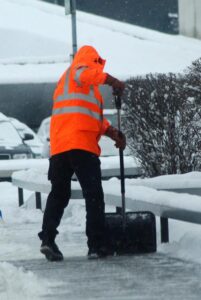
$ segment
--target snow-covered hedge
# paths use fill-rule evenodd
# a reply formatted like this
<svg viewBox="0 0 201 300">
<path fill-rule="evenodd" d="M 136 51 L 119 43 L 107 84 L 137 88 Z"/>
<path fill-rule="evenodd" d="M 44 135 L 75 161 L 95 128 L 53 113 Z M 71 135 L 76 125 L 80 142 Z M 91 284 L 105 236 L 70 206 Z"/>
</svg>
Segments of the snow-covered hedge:
<svg viewBox="0 0 201 300">
<path fill-rule="evenodd" d="M 123 109 L 125 112 L 125 118 L 123 118 L 123 126 L 129 141 L 130 146 L 133 153 L 141 161 L 146 176 L 154 176 L 166 174 L 173 174 L 189 172 L 195 170 L 201 170 L 201 58 L 193 63 L 183 74 L 149 74 L 144 77 L 130 78 L 126 83 L 126 92 L 123 98 Z"/>
</svg>

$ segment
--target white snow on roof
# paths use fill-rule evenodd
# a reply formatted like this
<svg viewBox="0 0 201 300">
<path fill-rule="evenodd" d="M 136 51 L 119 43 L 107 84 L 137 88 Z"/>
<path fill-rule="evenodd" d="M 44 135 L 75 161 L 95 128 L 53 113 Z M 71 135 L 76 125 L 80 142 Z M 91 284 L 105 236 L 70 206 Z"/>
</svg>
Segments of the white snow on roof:
<svg viewBox="0 0 201 300">
<path fill-rule="evenodd" d="M 63 7 L 36 0 L 1 0 L 0 5 L 0 35 L 1 39 L 0 58 L 0 83 L 27 82 L 55 82 L 69 65 L 70 55 L 72 52 L 72 47 L 71 16 L 65 16 Z M 171 35 L 160 33 L 155 31 L 93 15 L 77 11 L 77 25 L 78 47 L 87 44 L 94 46 L 99 52 L 101 56 L 107 60 L 105 71 L 113 75 L 123 79 L 133 76 L 153 72 L 179 72 L 186 68 L 192 61 L 200 57 L 201 49 L 201 41 L 194 39 L 176 35 Z"/>
<path fill-rule="evenodd" d="M 9 120 L 4 114 L 0 112 L 0 122 L 3 121 L 8 121 Z"/>
</svg>

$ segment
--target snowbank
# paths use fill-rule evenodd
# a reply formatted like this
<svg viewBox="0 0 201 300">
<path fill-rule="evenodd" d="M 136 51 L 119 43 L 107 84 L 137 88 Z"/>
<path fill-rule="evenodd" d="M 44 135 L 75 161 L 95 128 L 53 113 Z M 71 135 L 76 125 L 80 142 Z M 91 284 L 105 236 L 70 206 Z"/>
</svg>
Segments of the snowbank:
<svg viewBox="0 0 201 300">
<path fill-rule="evenodd" d="M 185 174 L 169 175 L 158 176 L 153 178 L 145 178 L 143 179 L 139 178 L 133 181 L 127 181 L 127 183 L 132 185 L 141 186 L 151 187 L 157 189 L 175 189 L 196 188 L 201 188 L 201 172 L 190 172 Z"/>
<path fill-rule="evenodd" d="M 56 82 L 69 64 L 70 56 L 72 52 L 71 27 L 71 16 L 65 16 L 63 7 L 35 0 L 1 0 L 0 7 L 0 32 L 1 38 L 0 61 L 1 68 L 0 83 L 39 82 Z M 177 36 L 160 33 L 155 31 L 93 15 L 78 11 L 77 14 L 77 25 L 78 47 L 87 44 L 93 45 L 107 61 L 105 70 L 110 73 L 120 78 L 125 79 L 131 76 L 138 75 L 143 75 L 147 73 L 170 72 L 180 72 L 189 65 L 194 60 L 200 57 L 201 41 L 181 36 Z"/>
<path fill-rule="evenodd" d="M 0 262 L 0 300 L 10 300 L 14 299 L 16 300 L 20 300 L 39 299 L 39 297 L 46 293 L 48 288 L 48 283 L 44 280 L 37 278 L 32 272 L 23 270 L 22 268 L 18 268 L 9 263 L 4 262 Z"/>
</svg>

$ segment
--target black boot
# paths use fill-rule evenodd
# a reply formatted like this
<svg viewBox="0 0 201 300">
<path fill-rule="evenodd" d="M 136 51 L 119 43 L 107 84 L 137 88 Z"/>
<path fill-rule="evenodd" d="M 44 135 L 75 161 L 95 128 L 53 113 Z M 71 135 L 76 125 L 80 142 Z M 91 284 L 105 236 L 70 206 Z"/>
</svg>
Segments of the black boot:
<svg viewBox="0 0 201 300">
<path fill-rule="evenodd" d="M 52 261 L 62 261 L 64 259 L 63 256 L 63 255 L 56 244 L 54 240 L 50 241 L 51 240 L 44 240 L 41 245 L 40 252 L 45 255 L 47 260 Z"/>
</svg>

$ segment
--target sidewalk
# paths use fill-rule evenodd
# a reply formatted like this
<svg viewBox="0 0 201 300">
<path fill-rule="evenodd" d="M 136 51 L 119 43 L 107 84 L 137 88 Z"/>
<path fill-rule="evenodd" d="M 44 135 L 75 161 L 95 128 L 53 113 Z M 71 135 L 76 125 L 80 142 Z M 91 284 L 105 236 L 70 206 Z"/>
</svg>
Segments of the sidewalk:
<svg viewBox="0 0 201 300">
<path fill-rule="evenodd" d="M 201 281 L 200 283 L 201 272 L 200 267 L 189 263 L 170 258 L 164 255 L 158 254 L 118 257 L 114 257 L 101 260 L 88 260 L 83 250 L 83 255 L 77 256 L 77 253 L 66 254 L 63 262 L 56 263 L 51 263 L 42 258 L 38 259 L 18 261 L 14 262 L 15 266 L 19 267 L 23 266 L 24 270 L 30 270 L 40 278 L 47 279 L 52 285 L 48 293 L 41 298 L 44 299 L 50 299 L 59 300 L 63 299 L 78 300 L 104 300 L 108 299 L 113 300 L 162 300 L 179 299 L 188 300 L 200 300 Z M 76 236 L 78 253 L 80 254 L 79 250 L 83 245 L 78 241 L 80 237 Z"/>
</svg>

